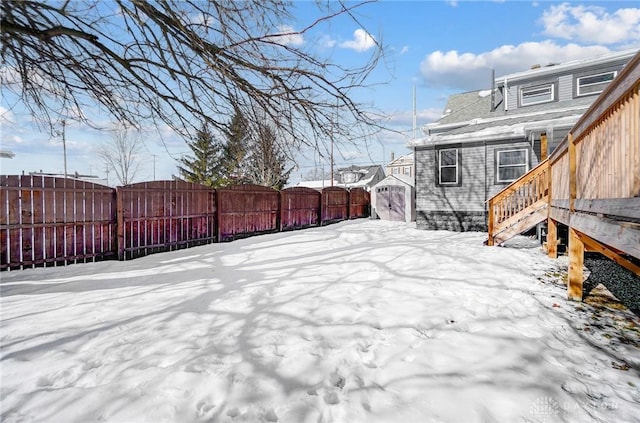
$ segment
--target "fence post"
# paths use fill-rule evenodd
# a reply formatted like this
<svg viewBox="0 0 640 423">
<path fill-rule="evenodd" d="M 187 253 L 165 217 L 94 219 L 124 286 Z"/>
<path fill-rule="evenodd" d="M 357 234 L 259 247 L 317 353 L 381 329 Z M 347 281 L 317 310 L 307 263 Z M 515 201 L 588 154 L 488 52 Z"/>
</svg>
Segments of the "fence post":
<svg viewBox="0 0 640 423">
<path fill-rule="evenodd" d="M 117 235 L 117 252 L 118 260 L 125 260 L 125 239 L 124 216 L 123 195 L 121 191 L 121 187 L 116 187 L 116 211 L 117 217 L 116 221 Z"/>
</svg>

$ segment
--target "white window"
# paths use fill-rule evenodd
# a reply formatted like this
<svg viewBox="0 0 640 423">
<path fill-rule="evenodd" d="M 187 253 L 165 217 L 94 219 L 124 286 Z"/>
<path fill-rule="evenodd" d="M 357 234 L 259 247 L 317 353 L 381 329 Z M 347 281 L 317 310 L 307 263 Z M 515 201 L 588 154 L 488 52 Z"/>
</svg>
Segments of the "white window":
<svg viewBox="0 0 640 423">
<path fill-rule="evenodd" d="M 438 151 L 438 183 L 442 185 L 454 185 L 458 184 L 458 149 L 444 149 Z"/>
<path fill-rule="evenodd" d="M 411 176 L 411 167 L 407 166 L 405 166 L 403 170 L 403 173 L 408 176 Z"/>
<path fill-rule="evenodd" d="M 511 182 L 517 179 L 528 171 L 528 149 L 519 149 L 517 150 L 501 150 L 497 151 L 497 169 L 496 173 L 497 177 L 497 182 Z"/>
<path fill-rule="evenodd" d="M 555 100 L 554 83 L 549 83 L 551 84 L 540 85 L 532 87 L 521 88 L 520 93 L 520 104 L 524 106 L 543 103 L 550 102 Z"/>
<path fill-rule="evenodd" d="M 343 183 L 353 183 L 357 181 L 356 173 L 352 172 L 348 172 L 343 174 Z"/>
<path fill-rule="evenodd" d="M 397 167 L 393 167 L 392 170 L 392 174 L 394 174 L 394 175 L 399 173 L 399 168 Z"/>
<path fill-rule="evenodd" d="M 608 72 L 576 78 L 576 92 L 577 96 L 591 95 L 601 93 L 606 87 L 615 77 L 617 73 L 616 71 Z"/>
</svg>

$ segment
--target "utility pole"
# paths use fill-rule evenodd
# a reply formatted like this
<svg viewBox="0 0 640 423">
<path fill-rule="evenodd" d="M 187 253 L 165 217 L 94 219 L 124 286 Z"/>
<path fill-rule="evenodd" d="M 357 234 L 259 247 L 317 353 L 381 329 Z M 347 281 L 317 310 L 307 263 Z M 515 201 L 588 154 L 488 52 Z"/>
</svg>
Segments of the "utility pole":
<svg viewBox="0 0 640 423">
<path fill-rule="evenodd" d="M 153 181 L 157 180 L 156 179 L 156 155 L 154 154 L 152 154 L 153 160 Z"/>
<path fill-rule="evenodd" d="M 64 164 L 64 176 L 66 179 L 68 175 L 67 168 L 67 164 L 66 143 L 66 129 L 65 131 L 66 124 L 66 120 L 62 119 L 62 140 L 63 144 Z"/>
<path fill-rule="evenodd" d="M 330 161 L 330 186 L 333 187 L 334 183 L 334 168 L 333 164 L 334 160 L 333 154 L 334 152 L 333 148 L 334 140 L 334 135 L 332 130 L 331 138 L 331 142 Z"/>
</svg>

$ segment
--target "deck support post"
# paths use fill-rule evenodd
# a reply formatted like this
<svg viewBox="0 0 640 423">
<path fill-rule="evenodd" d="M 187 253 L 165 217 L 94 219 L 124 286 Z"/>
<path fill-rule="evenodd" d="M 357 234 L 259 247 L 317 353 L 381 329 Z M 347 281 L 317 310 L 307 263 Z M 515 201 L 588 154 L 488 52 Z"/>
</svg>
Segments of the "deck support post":
<svg viewBox="0 0 640 423">
<path fill-rule="evenodd" d="M 567 295 L 569 300 L 578 301 L 582 301 L 583 291 L 583 277 L 584 255 L 584 243 L 580 238 L 578 232 L 573 228 L 569 228 L 569 265 L 568 278 Z"/>
<path fill-rule="evenodd" d="M 547 238 L 546 240 L 548 257 L 555 259 L 557 258 L 558 248 L 557 226 L 557 222 L 549 217 L 547 220 Z"/>
<path fill-rule="evenodd" d="M 540 139 L 541 143 L 540 160 L 541 161 L 547 159 L 548 155 L 548 142 L 547 135 L 546 133 L 542 133 Z"/>
<path fill-rule="evenodd" d="M 489 246 L 493 246 L 494 244 L 494 233 L 495 223 L 494 208 L 493 201 L 490 200 L 488 203 L 488 236 L 487 245 Z"/>
</svg>

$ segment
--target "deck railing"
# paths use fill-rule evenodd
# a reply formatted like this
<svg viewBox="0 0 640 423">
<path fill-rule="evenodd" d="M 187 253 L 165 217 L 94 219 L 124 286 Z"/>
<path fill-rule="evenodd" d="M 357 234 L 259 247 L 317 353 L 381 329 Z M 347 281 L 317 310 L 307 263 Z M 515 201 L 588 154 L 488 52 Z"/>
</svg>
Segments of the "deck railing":
<svg viewBox="0 0 640 423">
<path fill-rule="evenodd" d="M 533 209 L 532 202 L 539 201 L 548 208 L 548 226 L 547 247 L 550 257 L 557 254 L 557 226 L 560 222 L 568 227 L 569 240 L 568 298 L 582 300 L 584 250 L 597 251 L 640 276 L 640 188 L 640 51 L 622 70 L 616 78 L 594 102 L 547 160 L 489 200 L 489 245 L 493 244 L 495 236 L 506 227 L 514 225 Z M 530 185 L 547 187 L 545 196 L 535 190 L 530 195 Z"/>
<path fill-rule="evenodd" d="M 549 184 L 549 162 L 548 159 L 540 163 L 530 171 L 509 185 L 493 197 L 488 202 L 488 211 L 489 215 L 488 224 L 488 231 L 489 235 L 488 244 L 493 246 L 496 235 L 517 222 L 522 214 L 523 211 L 529 209 L 534 210 L 546 206 L 548 202 Z"/>
</svg>

